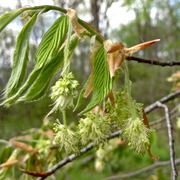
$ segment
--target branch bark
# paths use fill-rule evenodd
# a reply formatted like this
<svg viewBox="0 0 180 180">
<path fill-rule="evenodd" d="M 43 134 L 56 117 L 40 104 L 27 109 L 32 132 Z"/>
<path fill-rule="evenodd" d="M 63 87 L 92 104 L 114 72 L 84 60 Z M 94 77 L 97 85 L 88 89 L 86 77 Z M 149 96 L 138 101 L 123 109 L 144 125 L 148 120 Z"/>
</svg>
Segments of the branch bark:
<svg viewBox="0 0 180 180">
<path fill-rule="evenodd" d="M 170 155 L 170 159 L 172 171 L 172 180 L 176 180 L 178 175 L 178 174 L 175 162 L 175 156 L 174 143 L 173 132 L 173 128 L 172 124 L 170 120 L 170 116 L 169 109 L 167 106 L 167 105 L 160 103 L 162 102 L 157 102 L 157 106 L 164 109 L 165 113 L 166 121 L 168 132 L 169 143 Z"/>
<path fill-rule="evenodd" d="M 180 90 L 178 91 L 177 91 L 166 96 L 160 99 L 159 102 L 164 103 L 165 103 L 176 98 L 180 96 Z M 146 113 L 149 113 L 158 107 L 157 102 L 159 101 L 157 101 L 152 104 L 146 107 L 145 110 Z"/>
<path fill-rule="evenodd" d="M 117 175 L 106 178 L 104 179 L 107 180 L 115 180 L 124 179 L 137 176 L 141 174 L 146 173 L 152 171 L 157 168 L 160 167 L 168 166 L 170 163 L 170 161 L 160 161 L 158 162 L 157 162 L 151 165 L 136 171 L 129 173 L 121 175 Z M 176 165 L 180 165 L 180 158 L 178 159 L 176 159 L 175 163 Z"/>
<path fill-rule="evenodd" d="M 171 121 L 174 120 L 172 118 L 176 119 L 174 118 L 177 117 L 180 115 L 180 112 L 178 112 L 178 108 L 180 107 L 180 104 L 177 104 L 175 108 L 174 108 L 170 111 Z M 161 119 L 154 121 L 150 122 L 150 127 L 156 126 L 156 125 L 160 124 L 166 120 L 165 116 L 164 118 L 163 116 Z"/>
<path fill-rule="evenodd" d="M 126 59 L 130 61 L 135 61 L 139 63 L 144 63 L 154 65 L 164 66 L 162 67 L 167 66 L 176 66 L 180 65 L 180 61 L 163 61 L 163 62 L 156 60 L 147 59 L 131 56 L 127 57 Z"/>
<path fill-rule="evenodd" d="M 67 164 L 71 162 L 85 154 L 87 152 L 88 152 L 96 146 L 92 143 L 91 143 L 82 149 L 81 150 L 79 154 L 72 154 L 64 159 L 60 161 L 45 172 L 46 176 L 38 178 L 38 180 L 42 180 L 53 174 L 58 170 Z M 172 93 L 162 98 L 154 103 L 150 105 L 145 108 L 145 113 L 149 113 L 156 108 L 158 108 L 157 102 L 165 103 L 169 101 L 174 99 L 180 95 L 180 91 L 174 93 Z M 111 139 L 119 136 L 123 132 L 120 130 L 111 134 L 107 139 Z"/>
<path fill-rule="evenodd" d="M 89 152 L 94 146 L 95 148 L 95 144 L 93 143 L 91 143 L 82 149 L 80 151 L 78 154 L 72 154 L 66 158 L 60 161 L 49 169 L 47 172 L 43 173 L 44 175 L 44 177 L 37 178 L 39 179 L 37 180 L 42 180 L 55 173 L 56 171 L 64 166 L 69 163 L 73 161 L 87 152 Z M 113 133 L 106 139 L 109 139 L 107 140 L 112 139 L 119 136 L 122 132 L 120 129 L 119 131 L 117 131 Z"/>
</svg>

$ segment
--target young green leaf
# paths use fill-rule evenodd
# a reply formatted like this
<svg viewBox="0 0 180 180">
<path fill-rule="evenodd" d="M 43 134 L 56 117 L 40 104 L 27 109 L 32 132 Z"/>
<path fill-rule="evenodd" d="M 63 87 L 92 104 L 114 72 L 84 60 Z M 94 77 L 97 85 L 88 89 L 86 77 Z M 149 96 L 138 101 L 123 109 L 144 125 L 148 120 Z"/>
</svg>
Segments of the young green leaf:
<svg viewBox="0 0 180 180">
<path fill-rule="evenodd" d="M 17 93 L 5 100 L 1 105 L 9 105 L 16 101 L 18 98 L 28 91 L 28 88 L 35 82 L 39 75 L 42 71 L 46 71 L 47 67 L 45 67 L 53 62 L 50 61 L 54 60 L 54 58 L 58 56 L 59 50 L 61 47 L 66 37 L 66 36 L 68 29 L 69 19 L 67 16 L 63 16 L 59 18 L 58 18 L 48 31 L 47 31 L 43 37 L 41 42 L 37 50 L 36 57 L 36 62 L 35 66 L 33 70 L 26 81 L 23 85 L 17 92 Z"/>
<path fill-rule="evenodd" d="M 69 21 L 70 23 L 69 18 L 68 16 L 61 16 L 61 17 L 57 19 L 51 27 L 45 34 L 43 37 L 41 42 L 37 50 L 36 57 L 37 65 L 36 63 L 36 68 L 39 69 L 46 63 L 47 63 L 57 54 L 59 49 L 62 45 L 65 40 L 68 31 Z"/>
<path fill-rule="evenodd" d="M 16 93 L 22 83 L 26 72 L 28 59 L 29 45 L 29 38 L 34 24 L 37 18 L 37 15 L 39 14 L 35 14 L 25 25 L 19 34 L 16 43 L 16 45 L 14 53 L 14 57 L 11 75 L 9 81 L 5 90 L 5 96 L 6 98 L 11 96 L 15 93 Z"/>
<path fill-rule="evenodd" d="M 18 16 L 25 10 L 23 9 L 18 9 L 13 11 L 12 11 L 4 14 L 0 16 L 0 32 L 13 20 Z"/>
<path fill-rule="evenodd" d="M 41 71 L 38 75 L 36 79 L 31 85 L 27 91 L 18 101 L 32 101 L 37 100 L 40 98 L 47 92 L 50 82 L 54 75 L 58 70 L 61 66 L 63 62 L 64 58 L 64 48 L 62 48 L 55 57 L 54 57 L 43 67 Z M 68 56 L 69 58 L 72 56 L 73 52 L 79 41 L 79 38 L 76 36 L 71 38 L 69 46 L 69 52 Z"/>
<path fill-rule="evenodd" d="M 111 89 L 112 87 L 112 79 L 111 79 L 109 70 L 107 60 L 107 54 L 105 49 L 103 45 L 97 50 L 97 51 L 94 58 L 93 65 L 93 94 L 91 99 L 88 105 L 87 106 L 80 114 L 82 114 L 90 110 L 98 104 L 102 102 L 103 100 L 107 95 Z"/>
<path fill-rule="evenodd" d="M 8 106 L 14 103 L 18 98 L 18 101 L 31 101 L 36 100 L 40 98 L 45 94 L 48 89 L 49 84 L 54 74 L 55 74 L 62 64 L 64 56 L 64 48 L 62 48 L 58 53 L 57 55 L 53 57 L 49 63 L 42 69 L 34 69 L 31 73 L 29 77 L 23 86 L 19 89 L 17 93 L 11 97 L 5 100 L 1 105 L 5 105 Z M 69 47 L 69 57 L 73 54 L 74 50 L 78 44 L 79 42 L 79 38 L 76 36 L 72 36 Z"/>
<path fill-rule="evenodd" d="M 42 68 L 36 78 L 32 84 L 28 84 L 29 87 L 23 96 L 18 99 L 18 101 L 31 101 L 36 100 L 43 96 L 48 88 L 49 83 L 53 76 L 57 71 L 60 66 L 62 65 L 63 59 L 63 51 L 61 50 L 58 54 L 58 55 L 51 59 L 52 60 L 48 62 L 46 66 Z M 32 77 L 34 74 L 35 72 L 35 75 L 37 71 L 33 71 Z"/>
</svg>

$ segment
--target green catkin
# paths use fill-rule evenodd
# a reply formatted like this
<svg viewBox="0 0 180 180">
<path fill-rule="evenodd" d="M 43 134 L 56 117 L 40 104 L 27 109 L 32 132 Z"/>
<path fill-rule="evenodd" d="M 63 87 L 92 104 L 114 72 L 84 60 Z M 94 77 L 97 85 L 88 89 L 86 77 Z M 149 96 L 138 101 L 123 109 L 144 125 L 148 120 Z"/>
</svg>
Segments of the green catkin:
<svg viewBox="0 0 180 180">
<path fill-rule="evenodd" d="M 131 83 L 129 79 L 129 75 L 128 68 L 126 63 L 124 63 L 125 75 L 125 90 L 127 93 L 127 99 L 129 111 L 129 114 L 132 116 L 125 120 L 124 121 L 123 125 L 124 127 L 124 131 L 123 136 L 127 141 L 129 146 L 133 149 L 138 153 L 140 153 L 144 152 L 150 143 L 149 138 L 150 130 L 145 126 L 143 122 L 142 105 L 138 103 L 136 103 L 136 101 L 132 99 L 131 92 Z"/>
<path fill-rule="evenodd" d="M 58 120 L 57 123 L 54 124 L 55 137 L 54 138 L 55 143 L 59 145 L 60 146 L 60 150 L 64 150 L 66 154 L 74 153 L 78 153 L 79 149 L 79 139 L 77 133 L 72 130 L 65 125 L 61 124 Z"/>
<path fill-rule="evenodd" d="M 75 80 L 73 75 L 70 71 L 70 73 L 66 74 L 59 79 L 52 88 L 52 91 L 50 96 L 53 101 L 54 101 L 54 104 L 55 110 L 61 109 L 59 110 L 64 110 L 68 108 L 73 106 L 73 100 L 77 95 L 77 87 L 79 84 L 77 80 Z"/>
<path fill-rule="evenodd" d="M 102 116 L 98 114 L 95 114 L 91 112 L 87 113 L 85 118 L 81 118 L 79 122 L 78 128 L 81 141 L 82 144 L 85 145 L 91 142 L 94 142 L 95 144 L 104 143 L 107 139 L 107 138 L 110 133 L 110 124 L 107 118 Z"/>
</svg>

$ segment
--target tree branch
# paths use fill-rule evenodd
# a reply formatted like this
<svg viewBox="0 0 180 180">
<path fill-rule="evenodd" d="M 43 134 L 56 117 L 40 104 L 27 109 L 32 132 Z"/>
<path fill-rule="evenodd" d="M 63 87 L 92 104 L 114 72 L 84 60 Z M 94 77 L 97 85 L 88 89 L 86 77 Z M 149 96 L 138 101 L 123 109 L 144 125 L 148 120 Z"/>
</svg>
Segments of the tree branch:
<svg viewBox="0 0 180 180">
<path fill-rule="evenodd" d="M 128 56 L 130 57 L 125 58 L 130 61 L 135 61 L 139 63 L 144 63 L 154 65 L 164 66 L 162 67 L 167 66 L 176 66 L 180 65 L 180 61 L 166 61 L 162 62 L 157 60 L 153 60 L 141 58 L 132 56 Z"/>
<path fill-rule="evenodd" d="M 91 143 L 85 147 L 83 149 L 82 148 L 78 154 L 72 154 L 66 158 L 60 161 L 52 167 L 46 172 L 45 171 L 44 175 L 46 174 L 47 176 L 42 177 L 38 178 L 38 180 L 42 180 L 55 173 L 56 171 L 70 162 L 71 162 L 84 154 L 89 151 L 94 147 L 95 147 L 95 144 L 93 143 Z M 122 132 L 120 129 L 119 131 L 117 131 L 113 133 L 106 139 L 109 139 L 107 140 L 112 139 L 119 136 Z"/>
<path fill-rule="evenodd" d="M 175 162 L 175 156 L 174 143 L 173 132 L 173 128 L 172 124 L 170 120 L 170 116 L 169 109 L 167 106 L 167 105 L 160 103 L 162 102 L 157 102 L 157 106 L 164 109 L 165 113 L 166 121 L 168 132 L 169 143 L 170 155 L 170 159 L 172 171 L 172 179 L 175 180 L 176 180 L 178 175 Z"/>
<path fill-rule="evenodd" d="M 179 113 L 178 109 L 180 105 L 179 103 L 177 106 L 170 111 L 171 121 L 173 117 L 175 120 L 175 116 L 176 117 L 180 115 L 180 111 Z M 150 122 L 150 127 L 156 126 L 156 125 L 160 124 L 166 120 L 165 116 L 164 118 L 163 116 L 161 119 L 154 121 Z"/>
<path fill-rule="evenodd" d="M 53 174 L 58 170 L 67 164 L 71 162 L 85 154 L 87 152 L 88 152 L 95 147 L 95 144 L 91 143 L 85 147 L 84 148 L 80 150 L 79 154 L 72 154 L 64 159 L 60 161 L 44 173 L 46 175 L 43 177 L 38 178 L 38 180 L 42 180 Z M 175 93 L 172 93 L 164 97 L 158 101 L 150 105 L 145 108 L 145 113 L 149 113 L 156 108 L 158 108 L 157 102 L 165 103 L 169 101 L 174 99 L 175 98 L 180 95 L 180 91 L 179 91 Z M 121 135 L 122 131 L 120 130 L 111 134 L 107 139 L 112 139 Z"/>
<path fill-rule="evenodd" d="M 127 178 L 138 176 L 138 175 L 149 172 L 159 167 L 161 167 L 168 166 L 170 163 L 170 161 L 161 161 L 157 162 L 151 165 L 136 171 L 129 173 L 121 175 L 117 175 L 106 178 L 104 179 L 107 180 L 115 180 L 119 179 L 117 180 L 124 178 L 124 179 Z M 178 159 L 176 159 L 175 163 L 176 165 L 180 165 L 180 158 Z"/>
<path fill-rule="evenodd" d="M 160 99 L 159 102 L 164 103 L 165 103 L 171 100 L 175 99 L 175 98 L 180 96 L 180 90 L 178 91 L 177 91 L 166 96 Z M 154 102 L 154 103 L 150 105 L 145 108 L 145 112 L 148 114 L 149 113 L 158 107 L 157 102 L 159 101 Z"/>
</svg>

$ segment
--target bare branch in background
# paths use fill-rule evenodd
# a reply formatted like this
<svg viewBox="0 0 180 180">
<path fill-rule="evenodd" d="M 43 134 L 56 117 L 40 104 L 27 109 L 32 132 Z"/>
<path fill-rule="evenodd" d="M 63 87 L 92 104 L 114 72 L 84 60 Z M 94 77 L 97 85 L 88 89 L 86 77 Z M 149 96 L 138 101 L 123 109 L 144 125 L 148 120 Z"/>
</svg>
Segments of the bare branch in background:
<svg viewBox="0 0 180 180">
<path fill-rule="evenodd" d="M 135 61 L 139 63 L 144 63 L 153 65 L 166 66 L 175 66 L 180 65 L 180 61 L 164 61 L 162 62 L 158 60 L 154 60 L 141 58 L 132 56 L 128 56 L 130 57 L 125 58 L 130 61 Z"/>
<path fill-rule="evenodd" d="M 115 180 L 124 179 L 137 176 L 142 174 L 145 173 L 152 171 L 157 168 L 160 167 L 168 166 L 170 163 L 170 161 L 161 161 L 157 162 L 149 166 L 133 172 L 121 175 L 117 175 L 106 178 L 104 179 L 107 180 Z M 180 158 L 178 159 L 176 159 L 175 163 L 176 165 L 180 165 Z"/>
<path fill-rule="evenodd" d="M 169 145 L 170 155 L 170 159 L 172 171 L 172 179 L 175 180 L 177 179 L 178 173 L 176 168 L 175 159 L 174 141 L 173 134 L 173 128 L 172 124 L 170 120 L 170 116 L 169 109 L 167 106 L 167 105 L 160 103 L 162 102 L 157 102 L 157 106 L 164 109 L 165 113 L 167 127 L 168 131 Z"/>
<path fill-rule="evenodd" d="M 104 26 L 103 30 L 101 31 L 105 31 L 103 33 L 105 38 L 108 38 L 108 34 L 109 20 L 107 16 L 107 12 L 108 10 L 115 1 L 116 0 L 110 0 L 106 2 L 105 5 L 105 9 L 103 13 L 103 20 L 105 25 Z"/>
<path fill-rule="evenodd" d="M 93 25 L 96 29 L 97 30 L 99 31 L 99 17 L 100 5 L 100 1 L 98 0 L 94 0 L 90 1 L 91 10 L 90 8 L 91 12 L 91 13 L 93 17 L 92 25 L 93 23 Z"/>
<path fill-rule="evenodd" d="M 171 121 L 173 117 L 175 120 L 175 117 L 179 116 L 180 114 L 179 110 L 178 112 L 179 105 L 179 103 L 177 106 L 170 111 Z M 160 124 L 166 120 L 166 118 L 164 117 L 160 119 L 155 121 L 150 122 L 150 126 L 153 127 L 151 126 L 155 126 L 159 124 Z"/>
<path fill-rule="evenodd" d="M 168 102 L 169 101 L 179 97 L 180 95 L 180 90 L 178 91 L 177 91 L 166 96 L 160 99 L 159 102 L 164 103 Z M 146 113 L 149 113 L 158 107 L 157 104 L 157 100 L 156 102 L 146 107 L 145 110 Z"/>
</svg>

